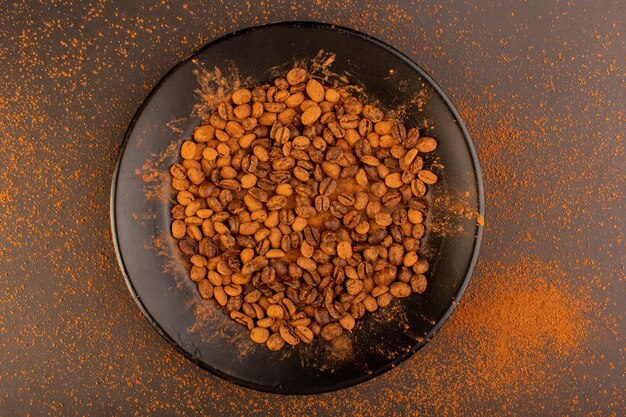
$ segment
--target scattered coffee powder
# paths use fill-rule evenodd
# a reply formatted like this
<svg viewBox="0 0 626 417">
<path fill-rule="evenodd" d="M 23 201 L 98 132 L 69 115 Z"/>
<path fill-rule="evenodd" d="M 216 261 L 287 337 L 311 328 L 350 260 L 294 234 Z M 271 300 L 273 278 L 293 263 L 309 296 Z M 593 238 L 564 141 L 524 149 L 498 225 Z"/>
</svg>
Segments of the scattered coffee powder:
<svg viewBox="0 0 626 417">
<path fill-rule="evenodd" d="M 170 168 L 172 186 L 177 193 L 172 211 L 171 232 L 181 250 L 190 260 L 190 278 L 197 283 L 199 294 L 206 299 L 213 299 L 229 313 L 230 317 L 250 330 L 250 338 L 274 351 L 284 346 L 310 342 L 317 336 L 330 340 L 355 327 L 355 322 L 367 313 L 389 305 L 393 298 L 401 298 L 426 291 L 429 263 L 418 255 L 428 205 L 424 197 L 428 186 L 437 183 L 438 175 L 425 168 L 420 154 L 434 151 L 438 144 L 434 138 L 420 136 L 417 126 L 408 130 L 400 121 L 373 105 L 363 103 L 343 90 L 325 86 L 301 68 L 295 68 L 271 84 L 237 89 L 228 100 L 219 104 L 209 118 L 181 147 L 181 161 Z"/>
</svg>

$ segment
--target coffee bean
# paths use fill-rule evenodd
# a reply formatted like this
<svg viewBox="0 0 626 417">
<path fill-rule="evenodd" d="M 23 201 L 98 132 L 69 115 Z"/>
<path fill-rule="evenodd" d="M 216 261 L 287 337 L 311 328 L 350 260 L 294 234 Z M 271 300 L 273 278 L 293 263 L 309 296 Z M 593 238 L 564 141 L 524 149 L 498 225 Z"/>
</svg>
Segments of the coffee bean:
<svg viewBox="0 0 626 417">
<path fill-rule="evenodd" d="M 268 200 L 266 204 L 268 209 L 271 210 L 279 210 L 283 208 L 287 205 L 287 199 L 285 196 L 279 195 L 275 195 Z"/>
<path fill-rule="evenodd" d="M 304 82 L 307 76 L 306 70 L 302 68 L 293 68 L 287 73 L 286 78 L 289 84 L 294 85 Z"/>
<path fill-rule="evenodd" d="M 301 116 L 301 121 L 303 125 L 310 125 L 316 121 L 317 121 L 321 114 L 322 113 L 320 107 L 316 105 L 313 105 L 303 112 Z"/>
<path fill-rule="evenodd" d="M 396 191 L 389 191 L 382 196 L 381 200 L 384 206 L 388 208 L 392 208 L 398 205 L 402 200 L 402 196 L 400 192 Z"/>
<path fill-rule="evenodd" d="M 267 348 L 271 351 L 278 351 L 284 346 L 285 342 L 283 338 L 278 333 L 274 333 L 267 339 L 266 344 Z"/>
<path fill-rule="evenodd" d="M 374 282 L 379 285 L 390 285 L 396 277 L 397 272 L 396 268 L 388 266 L 383 268 L 380 272 L 376 273 L 374 277 Z"/>
<path fill-rule="evenodd" d="M 329 196 L 334 193 L 337 187 L 337 183 L 334 179 L 330 178 L 325 178 L 320 182 L 319 186 L 319 190 L 320 194 L 325 196 Z"/>
<path fill-rule="evenodd" d="M 342 204 L 345 206 L 350 206 L 354 205 L 355 201 L 355 197 L 351 195 L 346 193 L 343 193 L 338 195 L 337 200 Z"/>
<path fill-rule="evenodd" d="M 414 224 L 419 224 L 423 222 L 423 213 L 420 211 L 416 209 L 409 209 L 407 213 L 408 214 L 407 216 L 409 221 Z"/>
<path fill-rule="evenodd" d="M 388 253 L 388 260 L 390 264 L 396 266 L 400 265 L 403 261 L 404 257 L 404 250 L 403 246 L 398 244 L 394 244 L 389 248 Z"/>
<path fill-rule="evenodd" d="M 294 331 L 295 335 L 303 342 L 306 343 L 310 343 L 313 339 L 314 336 L 313 333 L 307 326 L 299 325 L 300 326 L 295 326 Z"/>
<path fill-rule="evenodd" d="M 172 230 L 172 236 L 177 239 L 180 239 L 184 237 L 186 233 L 186 226 L 184 222 L 180 220 L 175 220 L 172 224 L 171 228 Z"/>
<path fill-rule="evenodd" d="M 388 292 L 377 297 L 376 300 L 378 306 L 383 308 L 388 306 L 391 302 L 393 298 L 393 296 Z"/>
<path fill-rule="evenodd" d="M 370 120 L 370 121 L 375 123 L 379 122 L 383 119 L 384 115 L 384 113 L 378 108 L 371 105 L 365 105 L 362 110 L 363 116 Z"/>
<path fill-rule="evenodd" d="M 292 327 L 288 325 L 284 324 L 279 327 L 279 333 L 282 339 L 287 343 L 293 346 L 294 346 L 300 343 L 300 339 L 297 335 Z"/>
<path fill-rule="evenodd" d="M 380 162 L 375 156 L 371 155 L 363 155 L 365 156 L 361 157 L 361 162 L 367 165 L 375 167 L 380 165 Z"/>
<path fill-rule="evenodd" d="M 434 184 L 438 181 L 438 177 L 435 174 L 428 170 L 420 170 L 417 174 L 418 178 L 424 183 L 430 185 Z"/>
<path fill-rule="evenodd" d="M 389 292 L 392 296 L 400 298 L 408 297 L 411 293 L 411 287 L 409 284 L 402 282 L 395 282 L 390 285 L 390 289 Z"/>
<path fill-rule="evenodd" d="M 435 150 L 437 146 L 437 142 L 434 138 L 430 137 L 421 137 L 417 142 L 416 146 L 417 150 L 422 153 L 426 153 L 431 152 Z"/>
<path fill-rule="evenodd" d="M 317 266 L 314 260 L 304 257 L 300 256 L 297 260 L 297 265 L 306 270 L 311 272 L 316 270 Z"/>
<path fill-rule="evenodd" d="M 269 333 L 268 329 L 261 327 L 255 327 L 250 330 L 250 338 L 255 342 L 261 344 L 261 343 L 265 343 L 267 342 L 269 337 Z"/>
<path fill-rule="evenodd" d="M 363 283 L 360 279 L 356 278 L 357 279 L 349 279 L 346 283 L 346 288 L 347 292 L 351 295 L 355 295 L 359 293 L 363 290 Z"/>
<path fill-rule="evenodd" d="M 347 209 L 344 205 L 337 201 L 333 201 L 330 206 L 330 213 L 337 218 L 340 219 L 344 217 L 348 210 Z"/>
<path fill-rule="evenodd" d="M 427 282 L 426 277 L 422 274 L 415 274 L 411 279 L 410 283 L 411 289 L 414 293 L 419 294 L 421 294 L 425 292 L 427 286 Z"/>
<path fill-rule="evenodd" d="M 243 313 L 236 311 L 231 311 L 230 316 L 230 318 L 237 322 L 237 323 L 241 324 L 245 326 L 251 331 L 254 327 L 254 322 L 250 317 Z M 263 343 L 261 342 L 256 342 L 259 343 Z"/>
<path fill-rule="evenodd" d="M 374 219 L 375 221 L 379 226 L 386 227 L 392 224 L 392 218 L 390 214 L 385 212 L 380 212 L 375 215 Z"/>
<path fill-rule="evenodd" d="M 352 257 L 353 253 L 352 247 L 350 243 L 348 242 L 339 242 L 337 246 L 337 255 L 342 259 L 348 260 Z"/>
<path fill-rule="evenodd" d="M 343 328 L 341 324 L 337 323 L 330 323 L 332 324 L 328 324 L 321 329 L 320 335 L 321 335 L 323 339 L 327 340 L 331 340 L 341 335 L 343 331 Z"/>
<path fill-rule="evenodd" d="M 402 174 L 397 172 L 398 173 L 393 173 L 386 176 L 385 179 L 385 185 L 390 188 L 398 188 L 403 185 L 402 178 Z"/>
<path fill-rule="evenodd" d="M 339 165 L 333 162 L 325 161 L 321 163 L 321 169 L 324 174 L 331 178 L 336 180 L 340 178 L 341 173 L 341 169 Z"/>
<path fill-rule="evenodd" d="M 270 305 L 266 313 L 268 317 L 276 319 L 283 319 L 284 315 L 284 310 L 281 305 L 273 304 L 275 305 Z"/>
<path fill-rule="evenodd" d="M 324 98 L 325 92 L 324 88 L 318 80 L 310 79 L 306 85 L 306 91 L 310 98 L 314 101 L 320 103 Z"/>
</svg>

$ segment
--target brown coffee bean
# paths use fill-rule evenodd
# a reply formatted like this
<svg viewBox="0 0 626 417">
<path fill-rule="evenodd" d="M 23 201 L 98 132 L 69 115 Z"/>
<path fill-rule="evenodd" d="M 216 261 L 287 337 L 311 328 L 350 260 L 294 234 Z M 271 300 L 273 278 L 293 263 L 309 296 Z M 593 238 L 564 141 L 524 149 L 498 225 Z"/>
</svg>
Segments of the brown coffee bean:
<svg viewBox="0 0 626 417">
<path fill-rule="evenodd" d="M 313 339 L 314 336 L 312 331 L 305 325 L 298 325 L 300 326 L 295 326 L 294 331 L 295 335 L 303 342 L 306 343 L 310 343 Z"/>
<path fill-rule="evenodd" d="M 258 289 L 254 289 L 244 297 L 244 300 L 248 303 L 255 303 L 262 297 L 262 293 Z"/>
<path fill-rule="evenodd" d="M 375 219 L 376 224 L 380 225 L 378 226 L 386 227 L 392 224 L 392 218 L 390 214 L 385 212 L 381 212 L 377 214 L 376 214 L 374 219 Z"/>
<path fill-rule="evenodd" d="M 413 179 L 410 186 L 413 194 L 413 195 L 418 197 L 423 196 L 426 192 L 427 190 L 425 185 L 424 182 L 419 179 Z"/>
<path fill-rule="evenodd" d="M 286 78 L 289 84 L 294 85 L 304 82 L 307 76 L 307 73 L 305 69 L 301 68 L 293 68 L 287 73 Z"/>
<path fill-rule="evenodd" d="M 434 138 L 430 137 L 421 137 L 417 142 L 416 146 L 417 150 L 422 153 L 426 153 L 431 152 L 435 150 L 437 146 L 437 142 Z"/>
<path fill-rule="evenodd" d="M 378 285 L 372 289 L 371 294 L 373 297 L 377 297 L 389 291 L 389 287 L 385 285 Z"/>
<path fill-rule="evenodd" d="M 268 340 L 270 334 L 268 330 L 268 329 L 260 327 L 255 327 L 251 329 L 250 334 L 250 338 L 255 342 L 260 344 L 262 343 L 266 343 Z"/>
<path fill-rule="evenodd" d="M 261 319 L 257 320 L 256 325 L 259 327 L 265 328 L 269 328 L 273 326 L 276 320 L 270 317 L 266 317 Z M 256 311 L 254 316 L 255 318 L 256 316 Z"/>
<path fill-rule="evenodd" d="M 301 245 L 300 248 L 300 252 L 303 257 L 307 258 L 311 258 L 313 255 L 315 248 L 312 244 L 305 240 Z"/>
<path fill-rule="evenodd" d="M 279 195 L 275 195 L 268 200 L 266 204 L 268 209 L 271 210 L 279 210 L 283 208 L 287 205 L 287 199 L 285 196 Z"/>
<path fill-rule="evenodd" d="M 294 346 L 300 343 L 300 339 L 297 335 L 292 327 L 288 325 L 284 324 L 279 327 L 279 333 L 283 340 L 287 343 L 293 346 Z"/>
<path fill-rule="evenodd" d="M 354 129 L 358 128 L 360 120 L 360 119 L 357 115 L 353 114 L 343 114 L 339 119 L 339 123 L 342 128 L 347 129 Z"/>
<path fill-rule="evenodd" d="M 326 153 L 325 157 L 327 161 L 338 161 L 343 154 L 343 149 L 337 146 L 331 146 L 326 152 Z"/>
<path fill-rule="evenodd" d="M 171 213 L 172 217 L 177 220 L 181 220 L 185 218 L 186 216 L 185 214 L 186 206 L 185 206 L 178 204 L 173 207 L 172 206 Z"/>
<path fill-rule="evenodd" d="M 376 167 L 380 165 L 380 162 L 375 156 L 371 155 L 363 155 L 365 156 L 361 157 L 361 162 L 367 165 Z"/>
<path fill-rule="evenodd" d="M 236 90 L 232 95 L 231 98 L 233 102 L 237 105 L 238 105 L 250 102 L 252 98 L 252 94 L 250 90 L 244 88 Z"/>
<path fill-rule="evenodd" d="M 349 295 L 355 295 L 359 293 L 363 290 L 363 282 L 359 279 L 349 279 L 346 283 L 346 289 Z"/>
<path fill-rule="evenodd" d="M 413 268 L 414 272 L 418 274 L 423 274 L 429 270 L 429 262 L 425 259 L 420 259 L 414 264 Z"/>
<path fill-rule="evenodd" d="M 351 331 L 355 326 L 355 320 L 353 316 L 349 314 L 344 314 L 339 320 L 339 324 L 345 329 L 349 331 Z"/>
<path fill-rule="evenodd" d="M 369 312 L 373 312 L 377 310 L 378 309 L 378 305 L 376 299 L 370 295 L 367 295 L 363 301 L 363 305 L 365 309 Z"/>
<path fill-rule="evenodd" d="M 268 263 L 268 259 L 262 256 L 258 256 L 242 267 L 241 273 L 245 275 L 249 275 L 264 268 Z"/>
<path fill-rule="evenodd" d="M 257 177 L 252 173 L 247 173 L 241 177 L 240 183 L 242 188 L 247 189 L 251 188 L 255 186 L 257 182 Z"/>
<path fill-rule="evenodd" d="M 170 167 L 170 172 L 173 178 L 177 179 L 182 180 L 186 179 L 187 175 L 187 170 L 182 164 L 176 163 Z"/>
<path fill-rule="evenodd" d="M 283 319 L 284 315 L 284 310 L 282 306 L 275 304 L 268 307 L 267 312 L 267 316 L 276 319 Z"/>
<path fill-rule="evenodd" d="M 422 274 L 415 274 L 411 279 L 410 283 L 411 289 L 414 293 L 419 294 L 420 294 L 424 293 L 427 287 L 427 282 L 426 277 Z"/>
<path fill-rule="evenodd" d="M 214 287 L 213 286 L 207 279 L 201 279 L 201 280 L 197 282 L 197 285 L 199 293 L 203 299 L 211 299 L 213 296 Z"/>
<path fill-rule="evenodd" d="M 225 307 L 228 301 L 228 297 L 225 292 L 222 286 L 215 286 L 214 289 L 214 297 L 220 306 Z"/>
<path fill-rule="evenodd" d="M 334 193 L 337 187 L 337 183 L 334 179 L 330 178 L 325 178 L 320 182 L 319 186 L 319 190 L 320 194 L 325 196 L 329 196 Z"/>
<path fill-rule="evenodd" d="M 403 185 L 402 176 L 402 174 L 398 172 L 394 173 L 392 173 L 386 176 L 385 179 L 385 185 L 390 188 L 398 188 Z"/>
<path fill-rule="evenodd" d="M 403 261 L 403 265 L 407 267 L 411 267 L 417 263 L 418 259 L 416 252 L 412 251 L 410 251 L 405 254 Z"/>
<path fill-rule="evenodd" d="M 266 344 L 267 348 L 271 351 L 278 351 L 284 346 L 285 342 L 283 338 L 278 333 L 274 333 L 267 339 Z"/>
<path fill-rule="evenodd" d="M 388 253 L 388 260 L 390 264 L 396 266 L 400 265 L 403 261 L 404 257 L 404 249 L 402 245 L 398 244 L 394 244 L 389 248 Z"/>
<path fill-rule="evenodd" d="M 323 173 L 329 177 L 336 180 L 340 178 L 341 172 L 341 167 L 337 164 L 333 162 L 325 161 L 321 163 L 321 168 Z"/>
<path fill-rule="evenodd" d="M 355 202 L 355 197 L 352 195 L 346 193 L 342 193 L 337 196 L 337 200 L 342 204 L 345 206 L 353 206 Z"/>
<path fill-rule="evenodd" d="M 395 280 L 397 273 L 396 268 L 392 267 L 384 267 L 382 270 L 374 275 L 374 282 L 378 285 L 384 285 L 388 286 Z"/>
<path fill-rule="evenodd" d="M 382 182 L 375 182 L 370 185 L 370 190 L 375 196 L 380 198 L 381 197 L 387 193 L 387 186 Z"/>
<path fill-rule="evenodd" d="M 339 242 L 337 246 L 337 255 L 342 259 L 348 260 L 352 257 L 353 253 L 352 245 L 348 242 Z"/>
<path fill-rule="evenodd" d="M 330 206 L 330 213 L 334 216 L 339 219 L 342 218 L 346 215 L 348 211 L 346 207 L 344 205 L 337 201 L 333 201 Z"/>
<path fill-rule="evenodd" d="M 238 233 L 244 235 L 252 235 L 254 234 L 260 229 L 261 225 L 259 222 L 246 222 L 240 224 Z"/>
<path fill-rule="evenodd" d="M 318 120 L 322 113 L 320 107 L 317 105 L 313 105 L 303 112 L 301 116 L 301 121 L 303 125 L 310 125 L 314 123 L 314 122 Z"/>
<path fill-rule="evenodd" d="M 411 293 L 411 287 L 409 284 L 402 282 L 395 282 L 391 284 L 389 292 L 392 296 L 400 298 L 408 297 Z"/>
<path fill-rule="evenodd" d="M 324 100 L 325 92 L 324 88 L 318 80 L 310 79 L 306 85 L 306 91 L 310 98 L 314 101 L 319 103 Z"/>
<path fill-rule="evenodd" d="M 196 143 L 192 141 L 188 140 L 184 142 L 183 142 L 180 153 L 182 158 L 187 159 L 193 159 L 195 155 L 196 151 Z"/>
<path fill-rule="evenodd" d="M 388 292 L 377 297 L 376 299 L 378 306 L 383 308 L 388 306 L 391 302 L 393 298 L 393 296 Z"/>
<path fill-rule="evenodd" d="M 332 323 L 325 326 L 321 329 L 320 335 L 321 335 L 323 339 L 327 340 L 331 340 L 341 335 L 343 331 L 343 328 L 341 324 L 337 323 Z"/>
<path fill-rule="evenodd" d="M 330 201 L 328 197 L 321 195 L 316 197 L 315 202 L 315 209 L 319 212 L 323 212 L 329 210 L 330 205 Z"/>
<path fill-rule="evenodd" d="M 417 174 L 419 179 L 424 183 L 430 185 L 434 184 L 438 181 L 438 177 L 435 174 L 428 170 L 420 170 Z"/>
<path fill-rule="evenodd" d="M 353 210 L 349 212 L 343 217 L 343 222 L 345 226 L 351 229 L 354 229 L 361 221 L 361 217 L 358 211 L 354 210 Z"/>
<path fill-rule="evenodd" d="M 357 115 L 361 113 L 363 106 L 356 98 L 352 97 L 349 97 L 343 100 L 343 107 L 345 111 L 345 113 L 352 114 L 357 114 Z"/>
<path fill-rule="evenodd" d="M 375 123 L 379 122 L 383 119 L 384 115 L 384 113 L 379 109 L 378 108 L 371 105 L 365 105 L 362 110 L 363 116 L 370 120 L 370 121 Z"/>
<path fill-rule="evenodd" d="M 388 208 L 392 208 L 398 205 L 402 200 L 402 196 L 400 192 L 396 191 L 389 191 L 382 196 L 381 200 L 384 206 Z"/>
<path fill-rule="evenodd" d="M 297 264 L 302 268 L 310 272 L 316 271 L 317 267 L 317 266 L 314 260 L 302 256 L 297 259 Z"/>
<path fill-rule="evenodd" d="M 423 222 L 423 214 L 421 211 L 414 209 L 409 209 L 407 213 L 408 220 L 412 223 L 415 224 L 419 224 Z"/>
<path fill-rule="evenodd" d="M 336 89 L 332 88 L 327 88 L 325 94 L 325 100 L 332 103 L 336 103 L 340 100 L 341 96 L 339 92 Z"/>
<path fill-rule="evenodd" d="M 230 318 L 237 322 L 237 323 L 241 324 L 245 326 L 251 331 L 254 327 L 254 323 L 252 319 L 250 317 L 243 313 L 236 311 L 231 311 L 230 316 Z M 256 342 L 259 343 L 261 342 Z"/>
<path fill-rule="evenodd" d="M 187 228 L 186 229 L 186 224 L 181 220 L 175 220 L 172 224 L 171 228 L 173 238 L 179 239 L 183 238 L 186 234 Z"/>
<path fill-rule="evenodd" d="M 406 210 L 402 208 L 395 210 L 392 215 L 392 219 L 394 224 L 398 225 L 402 225 L 406 223 L 408 219 L 408 215 Z"/>
</svg>

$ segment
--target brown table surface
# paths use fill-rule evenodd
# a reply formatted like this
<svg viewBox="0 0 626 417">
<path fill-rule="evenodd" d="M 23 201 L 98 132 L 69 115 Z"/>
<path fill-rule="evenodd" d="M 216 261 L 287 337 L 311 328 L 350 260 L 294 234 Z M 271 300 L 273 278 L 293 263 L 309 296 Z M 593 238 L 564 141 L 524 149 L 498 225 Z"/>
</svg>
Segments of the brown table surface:
<svg viewBox="0 0 626 417">
<path fill-rule="evenodd" d="M 502 1 L 361 2 L 357 1 L 250 1 L 72 2 L 44 1 L 1 2 L 0 7 L 0 159 L 4 165 L 0 175 L 0 291 L 0 415 L 229 415 L 244 416 L 277 415 L 623 415 L 626 408 L 624 344 L 624 198 L 626 165 L 624 155 L 626 8 L 621 1 L 524 2 Z M 372 34 L 403 51 L 433 75 L 460 108 L 477 145 L 483 167 L 488 209 L 482 251 L 470 287 L 458 310 L 433 341 L 412 358 L 387 374 L 353 388 L 316 397 L 276 396 L 242 389 L 207 373 L 183 358 L 151 328 L 130 296 L 116 262 L 109 224 L 109 189 L 115 161 L 128 122 L 151 88 L 173 65 L 210 40 L 240 27 L 286 20 L 319 20 L 344 25 Z"/>
</svg>

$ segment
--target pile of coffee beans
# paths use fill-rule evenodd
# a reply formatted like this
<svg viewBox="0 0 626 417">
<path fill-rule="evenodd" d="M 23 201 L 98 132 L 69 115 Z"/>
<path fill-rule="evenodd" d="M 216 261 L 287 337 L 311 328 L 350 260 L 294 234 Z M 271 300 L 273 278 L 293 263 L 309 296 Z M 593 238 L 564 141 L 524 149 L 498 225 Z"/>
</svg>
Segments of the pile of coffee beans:
<svg viewBox="0 0 626 417">
<path fill-rule="evenodd" d="M 287 344 L 309 343 L 317 336 L 330 340 L 354 328 L 357 320 L 399 298 L 426 291 L 428 262 L 419 256 L 420 240 L 425 234 L 424 219 L 429 207 L 424 197 L 428 186 L 437 183 L 437 175 L 425 168 L 421 155 L 436 150 L 437 140 L 420 136 L 417 126 L 408 130 L 396 117 L 371 104 L 365 104 L 342 89 L 327 87 L 301 68 L 293 68 L 282 78 L 275 79 L 273 83 L 238 89 L 211 114 L 206 123 L 195 130 L 192 139 L 183 142 L 180 153 L 182 161 L 171 166 L 172 186 L 177 193 L 172 211 L 171 232 L 181 250 L 190 260 L 190 278 L 196 283 L 201 297 L 214 300 L 227 311 L 231 318 L 249 329 L 251 339 L 275 352 Z"/>
</svg>

